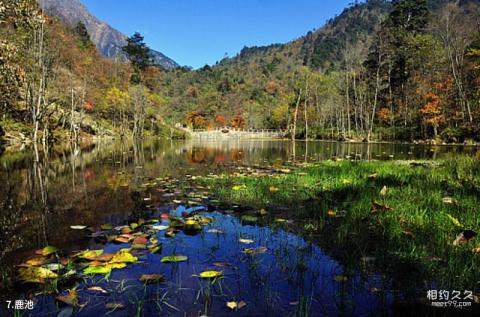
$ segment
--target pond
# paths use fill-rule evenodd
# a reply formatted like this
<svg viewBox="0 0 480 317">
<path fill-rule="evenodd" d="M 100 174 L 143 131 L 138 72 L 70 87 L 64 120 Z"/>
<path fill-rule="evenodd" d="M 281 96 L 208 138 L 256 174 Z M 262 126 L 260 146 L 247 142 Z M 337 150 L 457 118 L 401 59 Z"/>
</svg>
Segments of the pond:
<svg viewBox="0 0 480 317">
<path fill-rule="evenodd" d="M 393 307 L 405 299 L 408 280 L 386 274 L 370 264 L 372 259 L 365 257 L 355 266 L 345 266 L 339 250 L 303 236 L 297 224 L 304 220 L 298 210 L 284 210 L 282 215 L 266 221 L 252 222 L 224 206 L 218 207 L 206 188 L 190 182 L 195 176 L 235 172 L 239 169 L 282 169 L 296 162 L 311 162 L 334 158 L 358 160 L 367 159 L 433 159 L 455 154 L 475 155 L 478 149 L 473 147 L 404 145 L 400 144 L 358 144 L 327 142 L 297 142 L 294 146 L 288 141 L 233 141 L 225 142 L 161 141 L 153 140 L 135 144 L 128 142 L 102 142 L 74 147 L 57 145 L 46 153 L 35 153 L 31 151 L 9 152 L 0 157 L 0 239 L 2 282 L 0 316 L 14 314 L 3 303 L 20 299 L 33 300 L 33 309 L 24 311 L 25 315 L 40 316 L 81 316 L 104 315 L 115 316 L 156 315 L 179 316 L 317 316 L 332 315 L 365 316 L 391 314 Z M 53 269 L 51 263 L 63 263 L 58 274 L 74 271 L 71 279 L 54 283 L 47 281 L 40 286 L 31 283 L 23 284 L 15 279 L 20 264 L 39 255 L 34 252 L 46 246 L 55 246 L 59 251 L 42 259 L 44 267 Z M 93 258 L 77 253 L 83 250 L 101 250 L 105 255 L 118 254 L 123 250 L 136 259 L 104 274 L 77 276 L 85 270 Z M 167 233 L 173 222 L 194 215 L 202 225 L 191 232 L 185 229 Z M 68 289 L 75 289 L 75 307 L 64 304 Z M 180 262 L 164 263 L 172 255 L 185 257 Z M 156 280 L 139 280 L 155 273 Z M 63 301 L 56 298 L 55 291 L 64 296 Z M 76 264 L 67 263 L 72 254 Z M 215 276 L 204 278 L 201 272 Z"/>
</svg>

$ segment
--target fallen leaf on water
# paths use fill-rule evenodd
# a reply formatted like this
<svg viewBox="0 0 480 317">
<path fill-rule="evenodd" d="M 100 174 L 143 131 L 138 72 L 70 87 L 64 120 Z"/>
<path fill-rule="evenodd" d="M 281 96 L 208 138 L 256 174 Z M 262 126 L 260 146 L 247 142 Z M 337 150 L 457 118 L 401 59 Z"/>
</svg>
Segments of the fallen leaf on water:
<svg viewBox="0 0 480 317">
<path fill-rule="evenodd" d="M 100 255 L 99 255 L 93 259 L 96 261 L 105 262 L 111 261 L 114 256 L 114 254 L 110 253 L 104 253 Z"/>
<path fill-rule="evenodd" d="M 259 219 L 257 217 L 248 215 L 245 215 L 241 217 L 241 220 L 247 222 L 255 222 Z"/>
<path fill-rule="evenodd" d="M 240 309 L 246 306 L 247 305 L 245 301 L 244 302 L 243 300 L 238 302 L 234 301 L 230 301 L 226 303 L 226 306 L 231 309 L 233 310 L 238 309 Z"/>
<path fill-rule="evenodd" d="M 138 258 L 132 255 L 130 252 L 121 250 L 115 254 L 110 262 L 111 263 L 134 263 L 138 261 Z"/>
<path fill-rule="evenodd" d="M 86 250 L 78 255 L 79 258 L 90 260 L 95 260 L 99 255 L 103 254 L 104 251 L 100 249 L 101 250 Z"/>
<path fill-rule="evenodd" d="M 387 186 L 383 186 L 383 187 L 380 192 L 381 197 L 382 196 L 386 196 L 387 192 L 388 191 Z"/>
<path fill-rule="evenodd" d="M 47 246 L 42 249 L 36 251 L 35 253 L 39 255 L 46 256 L 53 254 L 58 252 L 58 249 L 56 247 L 52 246 Z"/>
<path fill-rule="evenodd" d="M 268 212 L 264 209 L 263 208 L 261 209 L 257 212 L 258 215 L 263 217 L 264 216 L 268 215 Z"/>
<path fill-rule="evenodd" d="M 150 227 L 154 230 L 156 230 L 160 231 L 165 230 L 169 228 L 169 226 L 165 225 L 153 225 Z"/>
<path fill-rule="evenodd" d="M 153 283 L 164 283 L 166 280 L 164 276 L 160 274 L 145 274 L 140 277 L 140 281 L 146 284 Z"/>
<path fill-rule="evenodd" d="M 25 262 L 25 266 L 39 266 L 43 264 L 44 264 L 49 261 L 47 258 L 43 257 L 38 257 L 30 259 Z"/>
<path fill-rule="evenodd" d="M 454 239 L 453 245 L 456 246 L 460 245 L 465 244 L 475 237 L 477 234 L 475 231 L 471 230 L 465 230 L 461 232 L 460 232 L 455 240 Z"/>
<path fill-rule="evenodd" d="M 210 229 L 206 232 L 211 233 L 220 234 L 224 234 L 224 231 L 217 229 Z"/>
<path fill-rule="evenodd" d="M 45 278 L 46 279 L 53 279 L 58 277 L 58 275 L 50 270 L 40 267 L 31 267 L 27 268 L 23 268 L 19 269 L 19 279 L 23 282 L 40 283 L 44 283 Z"/>
<path fill-rule="evenodd" d="M 42 267 L 52 271 L 58 271 L 64 268 L 65 266 L 61 264 L 57 263 L 49 263 L 51 264 L 46 264 L 42 265 Z"/>
<path fill-rule="evenodd" d="M 113 267 L 107 266 L 88 266 L 88 267 L 84 269 L 83 273 L 86 275 L 95 274 L 107 274 L 111 272 L 112 268 Z"/>
<path fill-rule="evenodd" d="M 151 244 L 153 245 L 149 245 L 148 248 L 152 254 L 153 254 L 160 252 L 162 249 L 162 245 L 160 244 L 161 245 L 155 244 Z"/>
<path fill-rule="evenodd" d="M 248 239 L 239 239 L 239 242 L 245 244 L 250 244 L 254 243 L 254 240 Z"/>
<path fill-rule="evenodd" d="M 144 237 L 138 237 L 134 239 L 132 243 L 135 244 L 147 244 L 149 240 Z"/>
<path fill-rule="evenodd" d="M 107 224 L 103 224 L 99 227 L 103 230 L 111 230 L 113 227 L 113 225 L 109 223 L 105 223 Z"/>
<path fill-rule="evenodd" d="M 87 226 L 81 225 L 73 225 L 69 227 L 73 230 L 83 230 L 87 228 Z"/>
<path fill-rule="evenodd" d="M 260 247 L 258 248 L 247 248 L 243 250 L 243 253 L 255 255 L 253 254 L 262 254 L 268 251 L 269 250 L 265 247 Z"/>
<path fill-rule="evenodd" d="M 74 307 L 78 306 L 78 298 L 76 290 L 71 290 L 65 295 L 60 295 L 56 297 L 57 300 L 62 302 L 66 304 Z"/>
<path fill-rule="evenodd" d="M 214 262 L 213 265 L 219 267 L 231 267 L 231 264 L 226 262 Z"/>
<path fill-rule="evenodd" d="M 288 303 L 290 304 L 288 305 L 295 306 L 299 305 L 299 301 L 293 301 Z"/>
<path fill-rule="evenodd" d="M 177 230 L 173 229 L 174 228 L 170 228 L 165 232 L 165 236 L 169 237 L 173 237 L 177 234 Z"/>
<path fill-rule="evenodd" d="M 126 237 L 120 236 L 116 237 L 114 240 L 114 242 L 121 243 L 129 243 L 131 239 Z"/>
<path fill-rule="evenodd" d="M 202 278 L 209 279 L 217 278 L 223 276 L 223 272 L 221 271 L 215 271 L 211 270 L 213 271 L 207 271 L 201 272 L 199 276 Z"/>
<path fill-rule="evenodd" d="M 102 293 L 105 294 L 109 293 L 106 290 L 98 286 L 93 286 L 86 289 L 89 291 L 96 292 Z"/>
<path fill-rule="evenodd" d="M 166 256 L 161 259 L 161 262 L 164 263 L 178 262 L 187 261 L 188 259 L 188 257 L 187 256 L 179 255 L 169 255 L 171 256 Z"/>
</svg>

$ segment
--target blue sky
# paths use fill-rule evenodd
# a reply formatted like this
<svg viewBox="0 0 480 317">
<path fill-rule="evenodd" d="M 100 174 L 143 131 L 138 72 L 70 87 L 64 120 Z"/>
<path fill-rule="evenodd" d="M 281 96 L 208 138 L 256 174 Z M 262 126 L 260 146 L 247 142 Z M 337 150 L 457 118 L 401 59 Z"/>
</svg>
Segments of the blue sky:
<svg viewBox="0 0 480 317">
<path fill-rule="evenodd" d="M 245 46 L 256 46 L 287 42 L 305 34 L 310 30 L 321 27 L 329 19 L 341 13 L 353 0 L 81 0 L 94 15 L 129 36 L 137 31 L 144 35 L 146 43 L 152 48 L 165 54 L 180 64 L 197 68 L 207 64 L 212 64 L 226 56 L 234 56 Z"/>
</svg>

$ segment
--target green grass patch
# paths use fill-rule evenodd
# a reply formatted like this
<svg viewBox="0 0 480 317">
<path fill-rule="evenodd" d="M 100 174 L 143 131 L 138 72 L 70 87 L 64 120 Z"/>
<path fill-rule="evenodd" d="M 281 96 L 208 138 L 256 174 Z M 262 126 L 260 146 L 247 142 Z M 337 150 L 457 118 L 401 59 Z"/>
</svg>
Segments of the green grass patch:
<svg viewBox="0 0 480 317">
<path fill-rule="evenodd" d="M 288 174 L 277 174 L 266 176 L 225 176 L 200 178 L 201 183 L 210 187 L 212 195 L 224 205 L 239 204 L 256 208 L 271 210 L 278 206 L 289 207 L 291 218 L 303 224 L 302 232 L 320 235 L 327 231 L 332 238 L 327 240 L 337 248 L 345 248 L 345 252 L 359 256 L 371 254 L 375 250 L 381 250 L 381 256 L 388 261 L 405 261 L 426 274 L 423 278 L 430 278 L 447 287 L 458 287 L 479 291 L 480 253 L 473 250 L 480 247 L 479 236 L 460 246 L 454 246 L 453 242 L 461 231 L 468 229 L 479 232 L 480 180 L 480 158 L 459 157 L 442 161 L 416 162 L 396 161 L 381 162 L 377 161 L 326 161 L 305 167 Z M 376 212 L 371 212 L 375 201 L 381 208 Z M 386 192 L 381 190 L 386 186 Z"/>
</svg>

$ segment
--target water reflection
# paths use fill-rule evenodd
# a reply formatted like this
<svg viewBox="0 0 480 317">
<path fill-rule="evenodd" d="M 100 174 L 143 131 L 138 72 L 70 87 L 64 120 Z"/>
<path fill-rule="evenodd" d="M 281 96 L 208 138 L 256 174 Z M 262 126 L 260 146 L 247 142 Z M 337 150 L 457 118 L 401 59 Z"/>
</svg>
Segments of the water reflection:
<svg viewBox="0 0 480 317">
<path fill-rule="evenodd" d="M 380 144 L 362 144 L 327 142 L 301 142 L 249 140 L 230 140 L 223 142 L 186 141 L 182 142 L 160 141 L 136 142 L 101 142 L 93 144 L 57 146 L 47 152 L 41 149 L 3 154 L 0 158 L 0 232 L 1 271 L 9 272 L 33 250 L 50 244 L 66 250 L 84 249 L 87 242 L 82 234 L 68 229 L 72 225 L 79 224 L 94 226 L 107 222 L 118 223 L 128 219 L 138 219 L 152 207 L 158 207 L 162 203 L 143 196 L 144 184 L 158 177 L 180 178 L 188 174 L 193 175 L 227 172 L 235 165 L 257 166 L 280 165 L 290 161 L 313 162 L 326 159 L 425 159 L 440 158 L 453 153 L 474 155 L 478 148 L 449 146 L 444 147 Z M 320 289 L 332 286 L 320 285 L 315 272 L 308 267 L 295 267 L 296 276 L 291 282 L 306 281 Z M 348 311 L 348 302 L 352 300 L 350 288 L 340 288 L 337 311 Z M 314 286 L 306 287 L 297 288 L 308 293 L 298 293 L 296 298 L 312 298 L 308 290 Z M 300 240 L 302 246 L 298 249 L 316 248 L 315 254 L 322 251 L 317 247 Z M 291 268 L 286 263 L 279 263 L 285 272 Z M 275 290 L 272 290 L 271 297 L 264 300 L 275 300 Z M 305 257 L 300 253 L 296 255 L 301 259 Z M 209 248 L 216 248 L 212 243 Z"/>
</svg>

